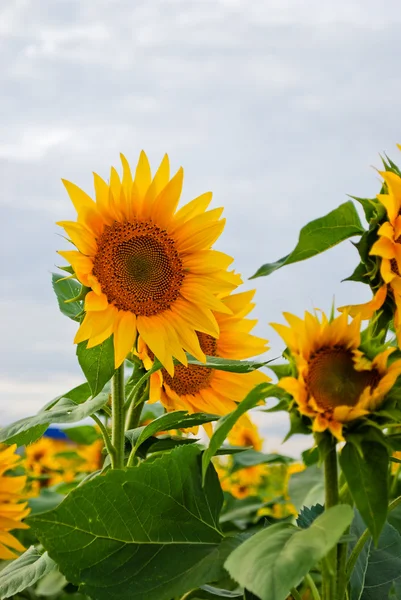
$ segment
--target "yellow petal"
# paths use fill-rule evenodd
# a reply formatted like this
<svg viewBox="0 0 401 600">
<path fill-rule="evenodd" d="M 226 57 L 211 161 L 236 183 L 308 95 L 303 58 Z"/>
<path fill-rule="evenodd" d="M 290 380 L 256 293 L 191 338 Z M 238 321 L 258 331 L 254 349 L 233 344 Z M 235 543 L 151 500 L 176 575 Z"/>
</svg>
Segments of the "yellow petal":
<svg viewBox="0 0 401 600">
<path fill-rule="evenodd" d="M 367 320 L 371 318 L 375 312 L 379 310 L 383 305 L 387 295 L 387 285 L 385 284 L 380 287 L 370 301 L 366 303 L 354 305 L 345 306 L 338 308 L 338 311 L 342 312 L 346 311 L 350 316 L 355 317 L 356 315 L 360 315 L 361 320 Z"/>
<path fill-rule="evenodd" d="M 151 184 L 146 193 L 143 206 L 143 216 L 148 216 L 151 212 L 154 200 L 159 194 L 167 185 L 169 181 L 170 175 L 170 170 L 169 159 L 167 154 L 165 154 Z"/>
<path fill-rule="evenodd" d="M 96 199 L 96 203 L 97 207 L 103 218 L 109 226 L 116 218 L 116 215 L 113 213 L 109 203 L 109 199 L 110 189 L 108 184 L 97 174 L 93 172 L 94 179 L 94 183 Z"/>
<path fill-rule="evenodd" d="M 205 212 L 209 205 L 212 199 L 212 192 L 206 192 L 188 203 L 184 206 L 176 213 L 175 218 L 175 224 L 172 228 L 180 226 L 185 222 Z"/>
<path fill-rule="evenodd" d="M 183 170 L 181 167 L 176 174 L 160 193 L 154 201 L 151 213 L 151 219 L 161 227 L 166 228 L 170 222 L 177 207 L 182 190 L 183 180 Z"/>
<path fill-rule="evenodd" d="M 174 368 L 172 356 L 166 347 L 165 341 L 166 337 L 164 330 L 161 330 L 157 320 L 155 318 L 143 316 L 138 316 L 137 321 L 137 329 L 146 344 L 162 364 L 169 374 L 173 376 L 174 372 Z"/>
<path fill-rule="evenodd" d="M 394 249 L 395 244 L 386 237 L 382 237 L 374 243 L 369 253 L 371 255 L 380 256 L 384 258 L 391 259 L 395 257 L 395 247 Z"/>
<path fill-rule="evenodd" d="M 107 297 L 103 292 L 98 296 L 95 292 L 91 291 L 86 295 L 85 300 L 85 311 L 101 311 L 106 310 L 108 306 L 108 302 Z"/>
<path fill-rule="evenodd" d="M 62 183 L 63 183 L 72 202 L 78 214 L 82 208 L 92 209 L 97 207 L 96 205 L 90 196 L 87 194 L 75 184 L 66 180 L 62 179 Z"/>
<path fill-rule="evenodd" d="M 85 227 L 78 222 L 61 221 L 56 224 L 63 227 L 71 240 L 81 253 L 88 256 L 94 256 L 97 251 L 97 245 L 93 234 Z"/>
<path fill-rule="evenodd" d="M 141 151 L 136 170 L 134 182 L 139 194 L 143 197 L 148 189 L 151 183 L 151 171 L 148 159 L 144 151 Z"/>
<path fill-rule="evenodd" d="M 115 367 L 118 368 L 123 362 L 129 353 L 131 351 L 135 341 L 137 332 L 136 327 L 136 316 L 130 312 L 120 311 L 117 325 L 114 331 L 114 341 L 115 363 Z"/>
<path fill-rule="evenodd" d="M 391 240 L 392 242 L 394 239 L 394 229 L 390 222 L 386 221 L 380 227 L 377 232 L 378 236 L 382 236 L 387 238 Z"/>
</svg>

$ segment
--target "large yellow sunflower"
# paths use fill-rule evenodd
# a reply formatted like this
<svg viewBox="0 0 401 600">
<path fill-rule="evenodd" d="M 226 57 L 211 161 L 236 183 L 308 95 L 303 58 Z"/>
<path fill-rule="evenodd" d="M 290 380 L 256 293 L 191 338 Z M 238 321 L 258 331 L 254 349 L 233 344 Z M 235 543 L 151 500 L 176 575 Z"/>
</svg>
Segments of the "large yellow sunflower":
<svg viewBox="0 0 401 600">
<path fill-rule="evenodd" d="M 401 359 L 395 361 L 387 367 L 388 357 L 396 348 L 389 348 L 378 354 L 371 362 L 360 349 L 360 315 L 349 323 L 346 311 L 330 323 L 324 313 L 319 321 L 318 316 L 306 312 L 303 320 L 291 314 L 283 313 L 289 325 L 271 324 L 282 338 L 291 352 L 298 372 L 297 377 L 284 377 L 277 384 L 292 395 L 298 406 L 299 412 L 310 417 L 313 421 L 312 431 L 322 432 L 328 429 L 339 440 L 343 439 L 342 431 L 344 424 L 365 415 L 379 407 L 401 372 Z"/>
<path fill-rule="evenodd" d="M 0 560 L 9 560 L 17 558 L 17 554 L 13 551 L 22 552 L 26 550 L 22 545 L 9 531 L 16 529 L 26 529 L 29 527 L 21 522 L 30 512 L 26 502 L 21 502 L 23 497 L 22 495 L 26 482 L 26 476 L 8 476 L 4 473 L 14 468 L 20 462 L 20 457 L 15 454 L 16 444 L 8 447 L 0 447 Z"/>
<path fill-rule="evenodd" d="M 90 289 L 85 298 L 85 317 L 74 340 L 77 344 L 88 339 L 88 348 L 98 345 L 114 333 L 115 367 L 119 366 L 131 350 L 138 332 L 169 373 L 174 374 L 173 357 L 187 365 L 185 350 L 203 362 L 205 357 L 195 330 L 213 338 L 219 337 L 219 328 L 213 312 L 230 313 L 230 309 L 218 297 L 234 290 L 241 281 L 239 275 L 226 271 L 233 259 L 223 253 L 210 249 L 224 228 L 225 220 L 221 219 L 222 207 L 207 211 L 213 194 L 207 192 L 176 211 L 183 183 L 182 167 L 170 180 L 169 160 L 166 154 L 153 178 L 146 154 L 142 152 L 133 177 L 126 158 L 122 154 L 123 175 L 121 180 L 116 170 L 112 167 L 109 184 L 94 174 L 95 201 L 74 184 L 67 181 L 63 182 L 78 214 L 77 221 L 59 222 L 77 249 L 59 252 L 72 266 L 79 281 Z"/>
<path fill-rule="evenodd" d="M 377 195 L 377 199 L 385 207 L 388 220 L 383 223 L 378 230 L 378 239 L 373 245 L 370 251 L 370 255 L 380 257 L 380 272 L 383 282 L 376 292 L 372 300 L 367 303 L 341 308 L 347 311 L 353 316 L 360 314 L 362 319 L 370 319 L 375 311 L 379 310 L 384 303 L 388 294 L 393 297 L 395 305 L 394 323 L 399 345 L 401 344 L 401 179 L 396 173 L 389 171 L 379 172 L 386 184 L 387 193 Z"/>
<path fill-rule="evenodd" d="M 243 374 L 227 372 L 194 365 L 185 366 L 177 364 L 173 378 L 165 368 L 153 374 L 150 379 L 150 402 L 160 401 L 168 411 L 182 409 L 192 412 L 204 412 L 223 415 L 235 409 L 236 403 L 242 400 L 257 384 L 270 381 L 269 377 L 259 371 Z M 264 353 L 267 349 L 267 341 L 249 333 L 258 321 L 244 318 L 255 306 L 251 302 L 255 291 L 233 294 L 222 299 L 222 304 L 226 307 L 227 311 L 215 314 L 220 332 L 218 340 L 205 332 L 197 332 L 201 349 L 206 355 L 232 359 L 246 359 Z M 138 342 L 139 354 L 147 369 L 152 366 L 152 358 L 146 346 L 146 340 L 141 335 Z"/>
</svg>

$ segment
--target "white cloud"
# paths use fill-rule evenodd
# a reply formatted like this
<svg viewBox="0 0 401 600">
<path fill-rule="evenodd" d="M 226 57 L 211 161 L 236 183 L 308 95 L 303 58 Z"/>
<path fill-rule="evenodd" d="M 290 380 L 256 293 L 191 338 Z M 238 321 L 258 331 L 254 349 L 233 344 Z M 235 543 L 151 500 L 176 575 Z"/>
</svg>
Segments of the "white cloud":
<svg viewBox="0 0 401 600">
<path fill-rule="evenodd" d="M 0 143 L 0 158 L 18 161 L 36 161 L 41 160 L 50 152 L 56 148 L 62 146 L 70 141 L 74 138 L 74 132 L 65 128 L 47 130 L 43 127 L 31 127 L 27 129 L 19 129 L 15 128 L 10 134 L 10 140 L 3 139 Z"/>
</svg>

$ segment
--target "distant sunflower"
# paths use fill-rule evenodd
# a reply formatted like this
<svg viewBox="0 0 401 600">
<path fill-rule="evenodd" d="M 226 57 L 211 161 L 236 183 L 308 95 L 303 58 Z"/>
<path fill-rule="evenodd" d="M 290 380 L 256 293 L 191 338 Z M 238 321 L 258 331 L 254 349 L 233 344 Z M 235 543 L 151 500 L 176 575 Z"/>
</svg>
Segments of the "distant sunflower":
<svg viewBox="0 0 401 600">
<path fill-rule="evenodd" d="M 177 364 L 173 378 L 165 368 L 153 374 L 150 379 L 150 402 L 160 401 L 168 411 L 182 409 L 192 412 L 205 412 L 223 415 L 235 409 L 236 403 L 242 400 L 257 384 L 270 381 L 269 377 L 259 371 L 244 374 L 227 372 L 194 365 L 185 366 Z M 222 303 L 227 311 L 215 314 L 220 332 L 218 340 L 204 332 L 197 332 L 201 349 L 207 356 L 235 359 L 246 359 L 264 353 L 267 349 L 267 341 L 249 333 L 258 321 L 244 318 L 255 306 L 251 302 L 255 291 L 232 294 L 222 299 Z M 146 340 L 141 337 L 138 342 L 139 354 L 147 369 L 152 366 L 152 358 L 145 344 Z"/>
<path fill-rule="evenodd" d="M 247 415 L 244 415 L 231 430 L 228 437 L 230 444 L 237 446 L 242 446 L 253 447 L 254 450 L 261 451 L 263 444 L 263 439 L 261 438 L 257 427 Z"/>
<path fill-rule="evenodd" d="M 199 331 L 213 339 L 219 336 L 219 328 L 213 312 L 230 313 L 230 309 L 218 297 L 235 289 L 241 280 L 238 274 L 226 271 L 233 258 L 210 248 L 223 231 L 225 220 L 221 219 L 222 207 L 207 211 L 212 195 L 209 191 L 177 210 L 183 182 L 182 168 L 170 179 L 169 158 L 165 155 L 153 179 L 146 154 L 141 152 L 134 178 L 127 161 L 122 154 L 123 176 L 121 181 L 115 169 L 111 168 L 110 183 L 106 183 L 100 176 L 94 175 L 95 201 L 73 183 L 63 182 L 78 214 L 77 221 L 63 221 L 58 223 L 65 231 L 77 250 L 59 252 L 71 265 L 79 281 L 90 289 L 85 298 L 85 317 L 75 337 L 75 344 L 88 339 L 88 348 L 98 345 L 114 333 L 115 367 L 119 366 L 133 347 L 138 332 L 171 376 L 174 372 L 173 357 L 187 365 L 185 350 L 204 362 L 205 355 L 195 331 Z"/>
<path fill-rule="evenodd" d="M 16 444 L 8 447 L 0 447 L 0 560 L 9 560 L 17 558 L 16 552 L 24 552 L 25 548 L 22 545 L 9 531 L 16 529 L 28 529 L 27 525 L 21 522 L 30 512 L 26 502 L 21 502 L 26 481 L 26 476 L 11 476 L 5 475 L 6 472 L 16 467 L 20 460 L 19 456 L 15 454 Z"/>
<path fill-rule="evenodd" d="M 352 322 L 348 323 L 348 314 L 344 312 L 330 323 L 324 313 L 321 318 L 306 312 L 304 320 L 288 313 L 283 313 L 289 325 L 271 324 L 283 339 L 290 351 L 298 371 L 297 377 L 284 377 L 277 384 L 292 395 L 297 404 L 300 413 L 311 418 L 313 422 L 312 431 L 321 432 L 328 430 L 339 440 L 343 439 L 342 433 L 344 424 L 364 416 L 380 406 L 401 372 L 401 359 L 387 366 L 388 357 L 396 348 L 389 348 L 377 354 L 371 362 L 360 349 L 360 317 L 356 317 Z"/>
</svg>

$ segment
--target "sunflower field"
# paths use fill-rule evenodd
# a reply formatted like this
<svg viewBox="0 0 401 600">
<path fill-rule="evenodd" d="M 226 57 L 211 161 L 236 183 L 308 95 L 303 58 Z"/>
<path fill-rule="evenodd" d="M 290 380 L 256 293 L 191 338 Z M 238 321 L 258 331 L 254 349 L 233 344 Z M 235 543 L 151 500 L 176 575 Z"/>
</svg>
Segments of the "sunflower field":
<svg viewBox="0 0 401 600">
<path fill-rule="evenodd" d="M 77 213 L 76 220 L 59 222 L 65 233 L 65 248 L 58 252 L 64 263 L 51 280 L 61 314 L 76 322 L 76 355 L 83 374 L 83 383 L 48 402 L 37 414 L 0 428 L 0 599 L 101 600 L 398 600 L 401 594 L 401 172 L 391 158 L 384 156 L 379 193 L 371 198 L 353 198 L 302 228 L 296 248 L 284 257 L 260 267 L 251 279 L 268 276 L 278 269 L 315 256 L 352 237 L 350 280 L 369 286 L 369 302 L 308 312 L 301 306 L 297 315 L 284 312 L 282 322 L 270 324 L 282 340 L 282 357 L 269 356 L 268 341 L 254 335 L 254 291 L 241 290 L 242 278 L 232 267 L 233 258 L 213 248 L 225 225 L 222 208 L 208 209 L 213 196 L 208 191 L 178 208 L 183 184 L 183 169 L 171 176 L 167 154 L 153 175 L 147 156 L 142 151 L 134 172 L 123 154 L 121 175 L 113 166 L 108 181 L 94 173 L 94 192 L 91 196 L 71 182 L 62 180 Z M 310 448 L 297 457 L 264 450 L 264 440 L 258 427 L 258 413 L 288 412 L 288 435 L 304 434 Z"/>
</svg>

